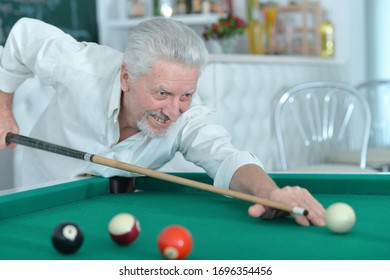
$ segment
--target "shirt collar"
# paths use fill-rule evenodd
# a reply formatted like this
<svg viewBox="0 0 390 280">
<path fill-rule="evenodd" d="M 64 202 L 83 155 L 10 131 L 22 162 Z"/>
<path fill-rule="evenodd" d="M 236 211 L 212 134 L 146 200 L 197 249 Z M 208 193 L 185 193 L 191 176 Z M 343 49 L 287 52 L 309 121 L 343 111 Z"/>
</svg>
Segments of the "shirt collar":
<svg viewBox="0 0 390 280">
<path fill-rule="evenodd" d="M 118 116 L 120 107 L 121 95 L 120 79 L 120 75 L 121 71 L 119 70 L 115 78 L 114 83 L 110 97 L 110 102 L 108 110 L 108 118 L 109 118 L 113 117 L 116 123 Z"/>
</svg>

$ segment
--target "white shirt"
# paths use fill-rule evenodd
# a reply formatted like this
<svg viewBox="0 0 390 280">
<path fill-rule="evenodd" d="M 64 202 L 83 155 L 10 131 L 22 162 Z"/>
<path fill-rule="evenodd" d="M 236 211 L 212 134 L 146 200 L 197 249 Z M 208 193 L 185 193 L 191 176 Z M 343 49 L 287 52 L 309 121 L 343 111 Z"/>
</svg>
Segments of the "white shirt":
<svg viewBox="0 0 390 280">
<path fill-rule="evenodd" d="M 214 180 L 215 185 L 228 188 L 234 172 L 242 165 L 251 163 L 262 166 L 258 159 L 249 152 L 239 151 L 232 146 L 228 132 L 221 126 L 217 124 L 214 111 L 202 105 L 196 94 L 190 108 L 173 124 L 166 137 L 160 138 L 150 138 L 141 132 L 119 143 L 118 115 L 120 103 L 120 71 L 123 54 L 111 48 L 93 43 L 79 42 L 55 27 L 34 19 L 21 19 L 14 26 L 2 51 L 0 48 L 0 89 L 6 92 L 14 92 L 26 79 L 36 75 L 45 84 L 52 86 L 55 92 L 47 107 L 31 130 L 30 136 L 46 141 L 82 151 L 107 157 L 152 169 L 158 169 L 171 160 L 177 151 L 182 153 L 185 159 L 203 168 Z M 106 177 L 115 176 L 135 176 L 127 172 L 30 148 L 23 148 L 21 185 L 34 185 L 55 180 L 69 178 L 85 173 L 89 173 Z"/>
</svg>

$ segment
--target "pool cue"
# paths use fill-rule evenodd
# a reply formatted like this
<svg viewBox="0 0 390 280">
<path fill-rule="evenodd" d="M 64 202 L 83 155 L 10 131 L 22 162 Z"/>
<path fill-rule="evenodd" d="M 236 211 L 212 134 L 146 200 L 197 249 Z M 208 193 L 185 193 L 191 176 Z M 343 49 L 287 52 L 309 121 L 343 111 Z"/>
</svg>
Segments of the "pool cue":
<svg viewBox="0 0 390 280">
<path fill-rule="evenodd" d="M 102 165 L 155 178 L 166 181 L 219 194 L 228 196 L 242 200 L 287 212 L 307 216 L 309 211 L 300 207 L 295 207 L 271 200 L 215 186 L 176 176 L 161 172 L 108 158 L 97 155 L 84 152 L 65 147 L 22 135 L 10 133 L 7 133 L 6 138 L 6 143 L 14 143 L 29 147 L 34 148 L 53 153 Z"/>
</svg>

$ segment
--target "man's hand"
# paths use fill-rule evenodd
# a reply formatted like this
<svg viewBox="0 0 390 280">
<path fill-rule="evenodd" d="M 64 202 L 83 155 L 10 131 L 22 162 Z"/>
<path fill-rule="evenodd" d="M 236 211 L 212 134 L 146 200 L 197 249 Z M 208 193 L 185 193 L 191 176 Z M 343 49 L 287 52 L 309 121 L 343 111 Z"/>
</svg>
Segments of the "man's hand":
<svg viewBox="0 0 390 280">
<path fill-rule="evenodd" d="M 295 206 L 295 205 L 308 210 L 309 214 L 306 216 L 291 214 L 293 216 L 297 223 L 303 226 L 308 226 L 311 224 L 318 226 L 325 226 L 325 215 L 326 211 L 322 205 L 305 189 L 298 186 L 290 187 L 292 186 L 287 186 L 280 189 L 276 189 L 271 192 L 269 199 L 282 202 L 290 205 Z M 279 216 L 288 214 L 272 209 L 268 209 L 261 205 L 252 205 L 248 210 L 249 215 L 253 217 L 275 218 Z"/>
<path fill-rule="evenodd" d="M 325 216 L 326 212 L 323 206 L 304 188 L 297 186 L 292 187 L 290 186 L 279 188 L 263 169 L 256 165 L 248 164 L 240 167 L 234 174 L 230 185 L 230 189 L 261 197 L 296 207 L 304 208 L 310 212 L 307 216 L 292 214 L 297 223 L 303 226 L 307 226 L 311 224 L 318 226 L 325 226 Z M 253 205 L 248 210 L 249 215 L 253 217 L 261 217 L 269 219 L 289 214 L 282 211 L 267 208 L 261 205 Z"/>
<path fill-rule="evenodd" d="M 4 149 L 7 145 L 6 140 L 5 142 L 6 134 L 9 132 L 15 133 L 15 134 L 19 133 L 19 128 L 14 117 L 12 112 L 12 108 L 13 94 L 11 93 L 4 93 L 4 92 L 0 90 L 0 149 Z M 8 146 L 12 149 L 13 149 L 17 146 L 15 144 L 11 144 Z"/>
</svg>

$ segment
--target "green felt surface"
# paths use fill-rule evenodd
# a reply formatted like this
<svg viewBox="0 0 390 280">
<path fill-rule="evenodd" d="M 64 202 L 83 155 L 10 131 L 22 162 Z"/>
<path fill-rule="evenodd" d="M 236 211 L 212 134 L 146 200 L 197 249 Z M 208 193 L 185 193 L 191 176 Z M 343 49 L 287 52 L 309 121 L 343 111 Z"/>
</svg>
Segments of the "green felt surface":
<svg viewBox="0 0 390 280">
<path fill-rule="evenodd" d="M 290 217 L 269 221 L 251 218 L 247 214 L 248 203 L 227 197 L 172 184 L 149 178 L 138 178 L 136 185 L 141 191 L 123 194 L 108 194 L 109 179 L 95 178 L 18 193 L 0 196 L 0 259 L 130 259 L 163 259 L 157 250 L 157 236 L 164 227 L 173 224 L 180 224 L 187 227 L 193 235 L 194 247 L 188 259 L 218 260 L 227 259 L 269 259 L 273 260 L 308 259 L 390 259 L 390 225 L 388 215 L 390 204 L 390 183 L 389 176 L 343 175 L 271 174 L 280 185 L 302 183 L 326 206 L 339 201 L 346 202 L 354 208 L 357 216 L 357 222 L 352 231 L 345 235 L 337 235 L 330 232 L 325 228 L 315 227 L 299 227 Z M 140 220 L 141 233 L 136 242 L 128 246 L 119 246 L 110 239 L 107 229 L 109 219 L 119 212 L 130 212 Z M 83 245 L 79 251 L 72 255 L 62 255 L 53 248 L 50 238 L 52 231 L 57 224 L 66 221 L 77 223 L 83 230 L 85 238 Z M 207 175 L 194 173 L 182 175 L 206 183 L 212 182 Z"/>
</svg>

